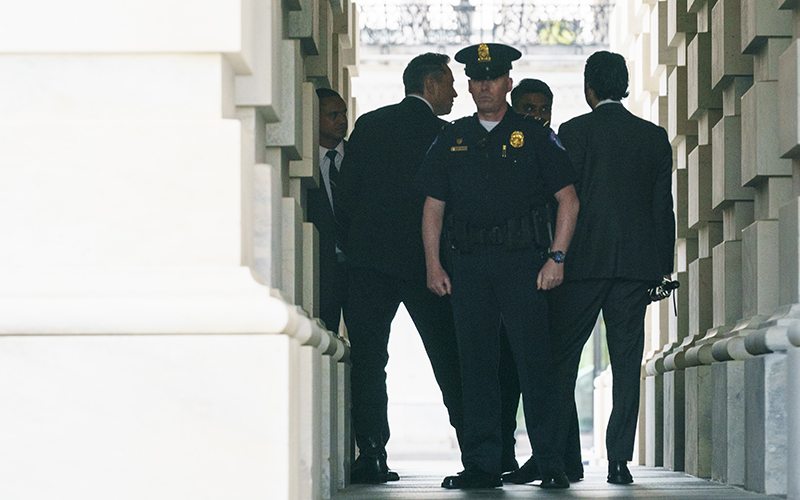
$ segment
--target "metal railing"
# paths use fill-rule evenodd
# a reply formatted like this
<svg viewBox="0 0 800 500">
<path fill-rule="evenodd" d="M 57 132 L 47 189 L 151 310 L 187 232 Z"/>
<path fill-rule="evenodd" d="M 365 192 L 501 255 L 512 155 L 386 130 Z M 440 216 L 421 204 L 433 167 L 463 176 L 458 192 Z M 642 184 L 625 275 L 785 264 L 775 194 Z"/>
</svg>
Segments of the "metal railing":
<svg viewBox="0 0 800 500">
<path fill-rule="evenodd" d="M 359 3 L 361 44 L 375 46 L 412 45 L 464 45 L 481 42 L 504 43 L 519 47 L 554 45 L 608 46 L 609 19 L 612 6 L 605 0 L 595 2 L 573 3 L 544 3 L 527 1 L 491 0 L 461 0 L 457 3 L 432 0 L 428 2 L 411 2 L 384 0 L 364 0 Z"/>
</svg>

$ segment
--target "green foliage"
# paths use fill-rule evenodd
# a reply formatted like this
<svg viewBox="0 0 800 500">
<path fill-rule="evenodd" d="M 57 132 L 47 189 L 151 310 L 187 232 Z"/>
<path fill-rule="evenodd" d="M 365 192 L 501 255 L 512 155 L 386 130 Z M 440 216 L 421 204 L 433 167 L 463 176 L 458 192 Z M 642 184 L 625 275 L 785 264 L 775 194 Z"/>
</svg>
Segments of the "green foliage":
<svg viewBox="0 0 800 500">
<path fill-rule="evenodd" d="M 570 23 L 564 20 L 557 20 L 555 21 L 547 21 L 543 22 L 538 34 L 540 44 L 545 45 L 571 45 L 575 43 L 577 34 L 574 30 L 570 29 Z"/>
</svg>

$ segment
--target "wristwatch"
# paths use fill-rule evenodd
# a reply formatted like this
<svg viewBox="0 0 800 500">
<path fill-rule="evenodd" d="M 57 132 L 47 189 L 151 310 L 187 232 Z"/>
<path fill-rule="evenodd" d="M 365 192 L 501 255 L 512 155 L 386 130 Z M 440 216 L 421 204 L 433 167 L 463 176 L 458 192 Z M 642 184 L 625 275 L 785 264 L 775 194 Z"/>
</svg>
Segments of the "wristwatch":
<svg viewBox="0 0 800 500">
<path fill-rule="evenodd" d="M 560 264 L 564 262 L 565 258 L 565 253 L 561 251 L 553 251 L 548 254 L 548 258 L 552 259 L 554 262 Z"/>
</svg>

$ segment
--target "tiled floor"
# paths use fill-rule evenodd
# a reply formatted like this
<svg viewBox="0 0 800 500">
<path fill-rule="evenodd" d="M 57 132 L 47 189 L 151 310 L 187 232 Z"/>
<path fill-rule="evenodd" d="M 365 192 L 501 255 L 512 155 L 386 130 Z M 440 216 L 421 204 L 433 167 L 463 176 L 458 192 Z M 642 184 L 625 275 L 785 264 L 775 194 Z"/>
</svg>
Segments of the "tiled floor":
<svg viewBox="0 0 800 500">
<path fill-rule="evenodd" d="M 682 473 L 643 467 L 630 467 L 636 483 L 627 486 L 609 485 L 605 479 L 605 467 L 599 466 L 587 467 L 585 480 L 573 484 L 569 490 L 543 490 L 532 484 L 507 486 L 493 490 L 479 490 L 467 491 L 447 490 L 440 487 L 441 480 L 446 475 L 454 474 L 460 470 L 460 462 L 449 460 L 433 461 L 394 461 L 389 464 L 402 476 L 399 482 L 376 486 L 355 485 L 340 492 L 335 500 L 430 500 L 497 499 L 509 500 L 526 499 L 559 499 L 563 498 L 592 499 L 667 499 L 702 500 L 736 500 L 777 498 L 753 493 L 733 487 L 695 478 Z"/>
</svg>

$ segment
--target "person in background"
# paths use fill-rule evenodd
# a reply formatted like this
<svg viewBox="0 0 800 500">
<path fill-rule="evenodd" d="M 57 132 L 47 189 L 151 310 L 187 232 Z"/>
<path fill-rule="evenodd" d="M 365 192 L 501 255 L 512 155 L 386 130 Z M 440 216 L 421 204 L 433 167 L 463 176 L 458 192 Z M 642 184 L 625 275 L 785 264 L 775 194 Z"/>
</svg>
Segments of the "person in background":
<svg viewBox="0 0 800 500">
<path fill-rule="evenodd" d="M 347 272 L 345 260 L 344 236 L 342 227 L 337 217 L 335 202 L 338 194 L 340 171 L 343 158 L 347 150 L 347 144 L 344 138 L 348 132 L 347 109 L 345 102 L 337 92 L 327 88 L 321 88 L 316 91 L 319 101 L 319 153 L 320 187 L 308 190 L 307 207 L 308 221 L 314 224 L 319 234 L 319 316 L 329 330 L 338 333 L 342 309 L 346 309 L 346 288 Z"/>
<path fill-rule="evenodd" d="M 502 400 L 502 425 L 504 460 L 507 460 L 509 442 L 512 456 L 515 442 L 516 416 L 520 395 L 519 382 L 516 373 L 516 365 L 512 356 L 504 327 L 501 324 L 501 353 L 500 376 Z M 543 126 L 549 127 L 551 121 L 553 94 L 546 82 L 536 79 L 524 79 L 511 91 L 511 102 L 515 111 L 534 117 L 541 122 Z M 565 472 L 570 482 L 580 481 L 584 476 L 581 452 L 580 431 L 576 410 L 574 415 L 566 421 L 568 433 L 564 459 Z M 534 453 L 523 466 L 505 469 L 502 478 L 504 483 L 525 484 L 542 478 Z"/>
<path fill-rule="evenodd" d="M 623 55 L 600 50 L 587 59 L 584 74 L 584 94 L 592 112 L 570 119 L 559 128 L 559 136 L 571 159 L 578 177 L 577 192 L 581 207 L 569 256 L 565 263 L 566 282 L 551 294 L 551 320 L 558 347 L 556 358 L 563 372 L 561 386 L 566 395 L 573 396 L 581 353 L 601 310 L 605 322 L 607 343 L 613 376 L 612 409 L 606 435 L 609 483 L 628 484 L 634 481 L 626 463 L 632 459 L 639 407 L 641 362 L 643 354 L 645 313 L 650 300 L 648 290 L 673 271 L 675 224 L 672 196 L 672 148 L 666 131 L 661 127 L 633 115 L 620 103 L 628 94 L 628 71 Z M 565 406 L 565 419 L 575 409 L 573 403 Z"/>
<path fill-rule="evenodd" d="M 342 169 L 342 209 L 349 228 L 347 240 L 348 276 L 348 307 L 345 314 L 351 348 L 352 423 L 359 454 L 351 469 L 351 483 L 380 483 L 399 479 L 398 475 L 387 467 L 385 447 L 390 435 L 387 411 L 386 367 L 391 323 L 401 302 L 405 305 L 421 337 L 457 437 L 461 439 L 462 409 L 460 373 L 451 305 L 448 297 L 440 297 L 427 289 L 421 222 L 425 197 L 416 178 L 425 155 L 445 122 L 437 116 L 449 114 L 457 94 L 447 54 L 426 53 L 412 59 L 405 69 L 403 76 L 406 96 L 400 103 L 384 107 L 361 116 L 355 124 Z"/>
<path fill-rule="evenodd" d="M 523 79 L 511 92 L 512 107 L 517 112 L 532 116 L 540 120 L 549 125 L 551 121 L 553 98 L 553 93 L 546 83 L 537 79 Z"/>
</svg>

